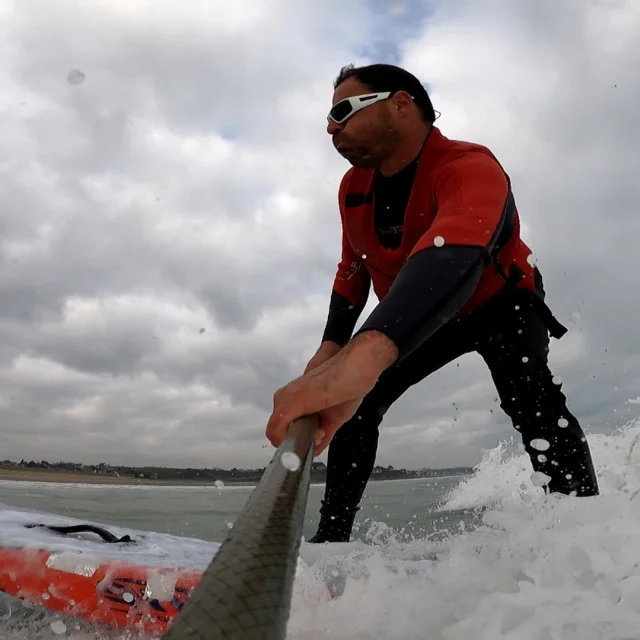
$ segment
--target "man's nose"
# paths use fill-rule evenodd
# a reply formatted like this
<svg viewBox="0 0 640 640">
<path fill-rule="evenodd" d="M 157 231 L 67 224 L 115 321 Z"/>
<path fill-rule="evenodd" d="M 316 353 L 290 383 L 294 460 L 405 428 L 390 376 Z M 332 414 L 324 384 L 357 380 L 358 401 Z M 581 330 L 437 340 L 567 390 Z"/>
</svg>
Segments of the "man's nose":
<svg viewBox="0 0 640 640">
<path fill-rule="evenodd" d="M 339 132 L 342 128 L 343 127 L 339 124 L 331 120 L 329 120 L 327 127 L 327 133 L 332 136 Z"/>
</svg>

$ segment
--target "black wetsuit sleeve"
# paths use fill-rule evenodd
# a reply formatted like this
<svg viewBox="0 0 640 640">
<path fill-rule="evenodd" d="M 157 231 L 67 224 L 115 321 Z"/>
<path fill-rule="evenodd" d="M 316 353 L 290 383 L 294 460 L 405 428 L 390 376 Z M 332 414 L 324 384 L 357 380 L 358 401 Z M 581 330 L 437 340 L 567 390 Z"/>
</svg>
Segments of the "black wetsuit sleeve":
<svg viewBox="0 0 640 640">
<path fill-rule="evenodd" d="M 486 248 L 476 246 L 448 246 L 423 249 L 411 257 L 400 271 L 388 293 L 373 311 L 356 334 L 371 330 L 380 331 L 395 343 L 399 351 L 398 361 L 404 358 L 443 325 L 450 320 L 471 297 L 479 281 L 485 266 Z"/>
<path fill-rule="evenodd" d="M 351 303 L 345 296 L 333 290 L 331 295 L 328 315 L 322 339 L 324 341 L 331 341 L 343 346 L 349 341 L 351 337 L 356 324 L 367 302 L 371 281 L 367 273 L 366 280 L 362 289 L 362 294 L 356 304 Z"/>
</svg>

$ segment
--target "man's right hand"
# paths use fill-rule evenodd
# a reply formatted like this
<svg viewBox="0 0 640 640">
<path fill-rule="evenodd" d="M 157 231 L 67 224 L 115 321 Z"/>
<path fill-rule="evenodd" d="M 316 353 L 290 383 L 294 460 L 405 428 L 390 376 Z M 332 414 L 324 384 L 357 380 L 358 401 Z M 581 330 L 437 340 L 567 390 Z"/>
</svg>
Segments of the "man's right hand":
<svg viewBox="0 0 640 640">
<path fill-rule="evenodd" d="M 315 368 L 321 365 L 339 352 L 343 348 L 336 343 L 329 341 L 325 341 L 320 346 L 317 351 L 308 363 L 304 371 L 305 374 Z"/>
</svg>

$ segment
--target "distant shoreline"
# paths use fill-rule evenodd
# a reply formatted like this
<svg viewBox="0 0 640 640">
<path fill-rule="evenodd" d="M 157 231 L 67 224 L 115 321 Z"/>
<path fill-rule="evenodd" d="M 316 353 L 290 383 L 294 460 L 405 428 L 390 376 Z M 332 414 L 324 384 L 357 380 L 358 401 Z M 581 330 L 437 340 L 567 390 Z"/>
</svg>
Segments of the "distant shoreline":
<svg viewBox="0 0 640 640">
<path fill-rule="evenodd" d="M 86 472 L 45 469 L 0 466 L 0 481 L 33 482 L 41 482 L 57 484 L 76 484 L 126 486 L 205 487 L 216 487 L 216 481 L 212 480 L 181 479 L 177 478 L 166 479 L 139 478 Z M 390 481 L 426 479 L 438 479 L 452 477 L 462 477 L 467 474 L 453 474 L 449 475 L 416 477 L 407 477 L 393 478 L 372 476 L 370 481 Z M 255 487 L 258 483 L 254 481 L 225 479 L 224 486 L 245 487 Z M 316 479 L 312 477 L 311 484 L 324 484 L 324 480 Z"/>
<path fill-rule="evenodd" d="M 63 484 L 105 484 L 117 486 L 128 485 L 179 486 L 215 486 L 215 480 L 195 480 L 138 478 L 83 472 L 43 469 L 31 469 L 4 467 L 0 467 L 0 481 L 5 480 L 12 481 L 43 482 Z M 240 481 L 227 481 L 223 484 L 235 486 L 256 486 L 256 482 Z"/>
</svg>

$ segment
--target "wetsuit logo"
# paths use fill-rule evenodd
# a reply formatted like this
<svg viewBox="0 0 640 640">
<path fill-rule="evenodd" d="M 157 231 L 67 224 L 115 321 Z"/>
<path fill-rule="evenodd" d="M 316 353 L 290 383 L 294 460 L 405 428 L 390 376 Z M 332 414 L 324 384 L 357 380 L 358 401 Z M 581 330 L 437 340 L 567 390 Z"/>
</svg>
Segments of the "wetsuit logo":
<svg viewBox="0 0 640 640">
<path fill-rule="evenodd" d="M 359 261 L 353 261 L 350 265 L 348 269 L 343 273 L 342 279 L 347 280 L 351 279 L 360 269 L 363 263 Z"/>
</svg>

